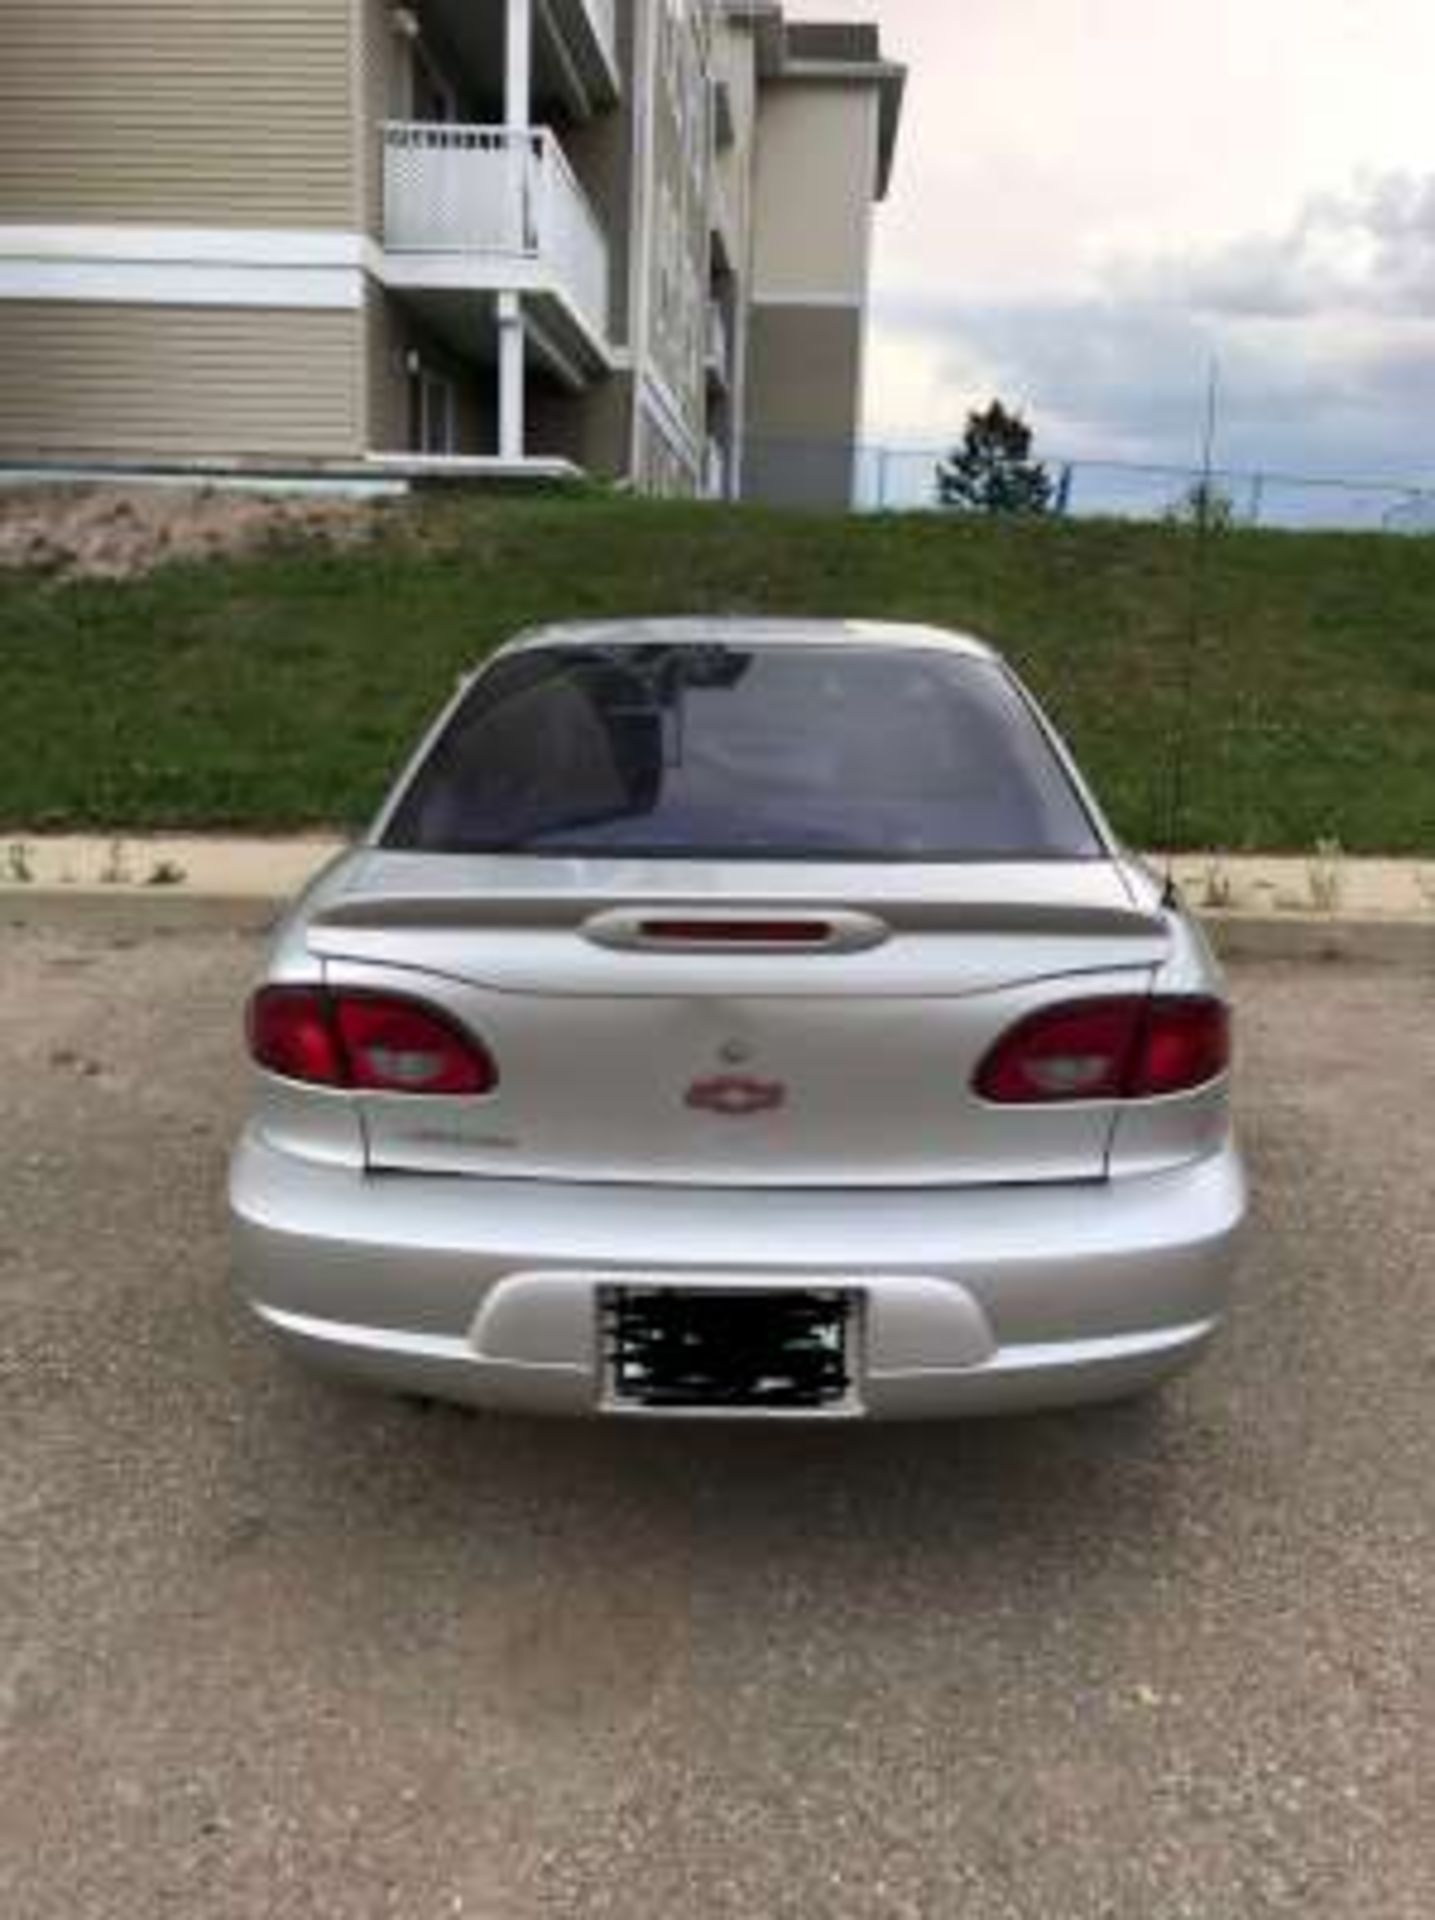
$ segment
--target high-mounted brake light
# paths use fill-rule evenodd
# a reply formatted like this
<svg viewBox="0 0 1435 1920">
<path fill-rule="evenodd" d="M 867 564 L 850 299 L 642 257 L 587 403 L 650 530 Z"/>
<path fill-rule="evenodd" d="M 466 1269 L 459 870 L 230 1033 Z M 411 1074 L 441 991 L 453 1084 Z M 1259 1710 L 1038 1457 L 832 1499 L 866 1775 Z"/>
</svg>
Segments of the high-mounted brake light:
<svg viewBox="0 0 1435 1920">
<path fill-rule="evenodd" d="M 257 1064 L 280 1076 L 309 1084 L 380 1092 L 437 1095 L 480 1095 L 497 1086 L 497 1068 L 486 1048 L 443 1014 L 405 997 L 379 993 L 292 986 L 262 988 L 250 1002 L 248 1025 L 250 1051 Z"/>
<path fill-rule="evenodd" d="M 731 947 L 821 947 L 829 944 L 833 937 L 833 925 L 827 920 L 776 918 L 755 919 L 652 918 L 640 921 L 638 930 L 642 939 L 647 942 Z"/>
<path fill-rule="evenodd" d="M 1221 1076 L 1230 1061 L 1230 1014 L 1224 1003 L 1210 996 L 1131 996 L 1092 998 L 1043 1009 L 1019 1022 L 991 1049 L 975 1077 L 976 1092 L 993 1103 L 1032 1105 L 1158 1097 L 1193 1090 Z"/>
</svg>

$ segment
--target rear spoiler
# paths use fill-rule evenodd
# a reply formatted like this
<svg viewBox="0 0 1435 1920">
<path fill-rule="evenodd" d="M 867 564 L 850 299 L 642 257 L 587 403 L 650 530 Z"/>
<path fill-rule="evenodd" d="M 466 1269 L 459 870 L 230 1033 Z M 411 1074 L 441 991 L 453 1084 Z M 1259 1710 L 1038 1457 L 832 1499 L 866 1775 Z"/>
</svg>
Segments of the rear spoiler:
<svg viewBox="0 0 1435 1920">
<path fill-rule="evenodd" d="M 601 936 L 616 914 L 637 919 L 720 914 L 724 922 L 829 915 L 838 923 L 860 916 L 887 931 L 953 932 L 989 935 L 1016 934 L 1162 939 L 1170 932 L 1163 912 L 1130 905 L 1055 900 L 1022 902 L 844 898 L 838 903 L 819 896 L 771 898 L 665 894 L 645 899 L 639 892 L 617 894 L 575 890 L 548 894 L 483 892 L 344 894 L 315 913 L 307 924 L 311 947 L 336 947 L 324 934 L 410 930 L 429 932 L 571 930 L 586 932 L 600 944 L 614 944 Z"/>
</svg>

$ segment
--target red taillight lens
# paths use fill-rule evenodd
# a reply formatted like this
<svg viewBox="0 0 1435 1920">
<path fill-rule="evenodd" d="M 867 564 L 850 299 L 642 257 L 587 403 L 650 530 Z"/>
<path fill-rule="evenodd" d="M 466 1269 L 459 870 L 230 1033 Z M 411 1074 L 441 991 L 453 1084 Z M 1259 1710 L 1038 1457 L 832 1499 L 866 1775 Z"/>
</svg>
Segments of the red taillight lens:
<svg viewBox="0 0 1435 1920">
<path fill-rule="evenodd" d="M 489 1092 L 497 1083 L 497 1069 L 487 1049 L 443 1015 L 403 997 L 302 987 L 269 987 L 256 994 L 250 1005 L 248 1027 L 251 1053 L 258 1064 L 283 1077 L 313 1084 L 377 1091 L 438 1095 L 475 1095 Z"/>
<path fill-rule="evenodd" d="M 711 946 L 818 947 L 830 944 L 833 934 L 832 924 L 824 920 L 792 919 L 664 919 L 645 919 L 639 926 L 640 937 L 648 941 Z"/>
<path fill-rule="evenodd" d="M 496 1067 L 486 1049 L 444 1017 L 410 1001 L 385 996 L 335 994 L 336 1015 L 355 1088 L 435 1095 L 474 1095 L 489 1092 L 497 1083 Z"/>
<path fill-rule="evenodd" d="M 1111 996 L 1044 1009 L 1017 1024 L 987 1056 L 976 1076 L 975 1088 L 983 1098 L 1001 1104 L 1038 1104 L 1153 1097 L 1191 1090 L 1218 1077 L 1230 1062 L 1229 1015 L 1224 1003 L 1207 996 Z"/>
<path fill-rule="evenodd" d="M 1133 1097 L 1154 1097 L 1193 1089 L 1214 1080 L 1227 1070 L 1231 1057 L 1231 1027 L 1229 1009 L 1222 1001 L 1203 996 L 1154 998 L 1149 1004 L 1142 1045 L 1128 1093 Z"/>
<path fill-rule="evenodd" d="M 1005 1104 L 1041 1104 L 1120 1097 L 1136 1047 L 1145 1001 L 1136 996 L 1072 1003 L 1040 1011 L 1017 1024 L 988 1055 L 977 1076 L 976 1089 L 986 1099 Z"/>
<path fill-rule="evenodd" d="M 255 994 L 249 1005 L 247 1026 L 250 1054 L 259 1065 L 282 1077 L 313 1084 L 340 1086 L 347 1084 L 346 1067 L 328 996 L 320 989 L 304 987 L 268 987 Z"/>
</svg>

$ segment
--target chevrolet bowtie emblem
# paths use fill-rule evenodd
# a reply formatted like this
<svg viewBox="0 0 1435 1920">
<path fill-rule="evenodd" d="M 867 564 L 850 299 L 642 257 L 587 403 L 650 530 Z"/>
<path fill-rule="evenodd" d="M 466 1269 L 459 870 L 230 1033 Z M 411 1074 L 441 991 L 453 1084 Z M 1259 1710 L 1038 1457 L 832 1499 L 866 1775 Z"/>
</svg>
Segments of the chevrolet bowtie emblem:
<svg viewBox="0 0 1435 1920">
<path fill-rule="evenodd" d="M 783 1083 L 739 1075 L 725 1075 L 694 1081 L 687 1091 L 685 1103 L 692 1110 L 708 1112 L 727 1117 L 745 1117 L 780 1110 L 787 1102 L 787 1088 Z"/>
</svg>

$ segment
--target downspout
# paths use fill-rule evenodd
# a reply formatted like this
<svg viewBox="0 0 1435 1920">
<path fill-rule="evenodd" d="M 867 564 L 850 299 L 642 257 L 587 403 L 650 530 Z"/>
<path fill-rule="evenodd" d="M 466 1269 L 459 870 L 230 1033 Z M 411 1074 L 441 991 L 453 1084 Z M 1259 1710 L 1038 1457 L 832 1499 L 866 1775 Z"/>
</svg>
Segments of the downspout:
<svg viewBox="0 0 1435 1920">
<path fill-rule="evenodd" d="M 632 90 L 633 102 L 633 172 L 631 202 L 630 294 L 629 339 L 632 379 L 628 484 L 636 491 L 641 484 L 642 394 L 649 349 L 652 245 L 651 220 L 653 149 L 653 102 L 656 83 L 656 0 L 635 0 Z"/>
<path fill-rule="evenodd" d="M 525 202 L 534 189 L 535 156 L 531 139 L 532 0 L 506 0 L 504 121 L 506 134 L 520 162 L 516 178 Z M 496 303 L 499 369 L 499 413 L 498 452 L 505 461 L 522 461 L 526 451 L 525 388 L 525 340 L 522 296 L 515 290 L 500 291 Z M 537 184 L 540 193 L 547 184 L 547 152 L 538 162 Z"/>
</svg>

